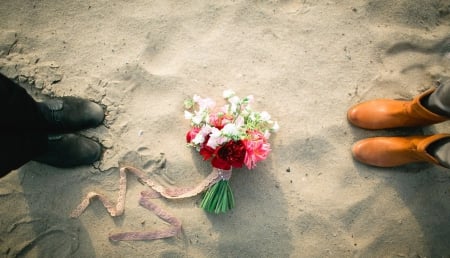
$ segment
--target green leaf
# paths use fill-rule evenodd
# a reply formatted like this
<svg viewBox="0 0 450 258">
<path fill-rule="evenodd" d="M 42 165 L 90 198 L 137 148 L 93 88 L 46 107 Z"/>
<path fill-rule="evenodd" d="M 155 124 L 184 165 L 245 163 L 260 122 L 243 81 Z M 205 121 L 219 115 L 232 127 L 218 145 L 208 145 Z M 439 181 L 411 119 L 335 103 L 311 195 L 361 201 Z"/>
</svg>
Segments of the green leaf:
<svg viewBox="0 0 450 258">
<path fill-rule="evenodd" d="M 184 101 L 184 105 L 186 109 L 191 109 L 194 105 L 195 104 L 193 100 L 194 99 L 187 99 L 185 100 Z"/>
</svg>

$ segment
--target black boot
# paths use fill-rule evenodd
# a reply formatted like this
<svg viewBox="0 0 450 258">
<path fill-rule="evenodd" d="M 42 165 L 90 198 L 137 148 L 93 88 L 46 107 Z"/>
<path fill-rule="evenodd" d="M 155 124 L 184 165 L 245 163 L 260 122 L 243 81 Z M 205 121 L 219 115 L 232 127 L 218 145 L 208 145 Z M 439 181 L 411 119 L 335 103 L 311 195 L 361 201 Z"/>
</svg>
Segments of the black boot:
<svg viewBox="0 0 450 258">
<path fill-rule="evenodd" d="M 102 148 L 100 144 L 88 138 L 74 134 L 66 134 L 62 135 L 52 135 L 48 137 L 48 147 L 47 152 L 33 159 L 35 161 L 57 167 L 65 168 L 91 164 L 100 159 L 102 152 Z"/>
<path fill-rule="evenodd" d="M 41 111 L 48 123 L 48 133 L 57 133 L 72 132 L 84 129 L 95 127 L 102 123 L 104 116 L 104 112 L 102 107 L 95 103 L 85 99 L 73 97 L 60 97 L 62 98 L 57 98 L 38 103 L 38 105 Z"/>
</svg>

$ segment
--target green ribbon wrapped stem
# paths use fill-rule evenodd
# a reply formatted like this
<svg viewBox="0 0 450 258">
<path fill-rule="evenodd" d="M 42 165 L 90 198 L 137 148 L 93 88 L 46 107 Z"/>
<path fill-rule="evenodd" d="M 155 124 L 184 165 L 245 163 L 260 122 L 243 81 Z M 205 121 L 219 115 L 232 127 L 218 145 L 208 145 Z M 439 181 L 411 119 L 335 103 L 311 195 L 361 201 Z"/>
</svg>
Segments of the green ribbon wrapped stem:
<svg viewBox="0 0 450 258">
<path fill-rule="evenodd" d="M 234 197 L 228 179 L 222 179 L 216 183 L 209 188 L 206 192 L 204 196 L 200 205 L 203 209 L 209 212 L 218 214 L 219 213 L 224 213 L 231 209 L 235 207 Z"/>
</svg>

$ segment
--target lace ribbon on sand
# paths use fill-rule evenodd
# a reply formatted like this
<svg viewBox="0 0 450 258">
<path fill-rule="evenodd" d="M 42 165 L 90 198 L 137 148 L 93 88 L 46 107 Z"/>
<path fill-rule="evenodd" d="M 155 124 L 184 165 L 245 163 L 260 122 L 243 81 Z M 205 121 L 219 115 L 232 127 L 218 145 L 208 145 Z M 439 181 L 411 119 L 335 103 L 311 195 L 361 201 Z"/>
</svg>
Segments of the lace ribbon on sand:
<svg viewBox="0 0 450 258">
<path fill-rule="evenodd" d="M 125 166 L 120 168 L 119 173 L 120 177 L 119 182 L 119 191 L 116 205 L 105 196 L 96 192 L 89 192 L 79 205 L 72 212 L 70 217 L 75 218 L 79 217 L 90 204 L 91 199 L 98 198 L 112 217 L 123 215 L 125 202 L 127 179 L 127 172 L 134 174 L 136 176 L 158 194 L 168 199 L 181 199 L 195 196 L 209 188 L 213 184 L 225 178 L 229 178 L 231 174 L 215 168 L 201 183 L 194 187 L 190 188 L 166 188 L 146 177 L 143 171 L 131 166 Z M 158 230 L 146 232 L 127 232 L 110 234 L 109 239 L 113 241 L 151 240 L 171 237 L 175 236 L 181 232 L 181 221 L 155 204 L 150 201 L 151 198 L 155 198 L 154 194 L 147 191 L 143 191 L 139 201 L 140 205 L 156 214 L 157 216 L 171 225 L 169 229 L 163 230 Z"/>
</svg>

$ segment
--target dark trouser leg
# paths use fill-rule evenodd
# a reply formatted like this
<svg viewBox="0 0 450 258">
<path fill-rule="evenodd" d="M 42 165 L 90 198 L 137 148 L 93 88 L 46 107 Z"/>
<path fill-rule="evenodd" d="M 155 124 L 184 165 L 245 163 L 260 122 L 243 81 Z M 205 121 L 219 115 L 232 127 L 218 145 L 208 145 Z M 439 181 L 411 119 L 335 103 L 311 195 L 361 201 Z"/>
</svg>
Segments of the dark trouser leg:
<svg viewBox="0 0 450 258">
<path fill-rule="evenodd" d="M 443 83 L 424 101 L 423 105 L 431 111 L 444 116 L 450 117 L 450 80 Z M 437 158 L 442 165 L 450 169 L 450 140 L 446 139 L 437 142 L 429 147 L 430 154 Z"/>
<path fill-rule="evenodd" d="M 450 168 L 450 139 L 443 139 L 434 143 L 428 147 L 427 151 L 438 160 L 441 165 L 447 168 Z"/>
<path fill-rule="evenodd" d="M 45 152 L 47 148 L 47 133 L 45 129 L 46 123 L 44 118 L 38 108 L 36 101 L 21 87 L 0 73 L 0 177 L 2 177 L 11 171 L 18 168 L 26 163 L 36 156 Z"/>
<path fill-rule="evenodd" d="M 450 80 L 448 80 L 444 82 L 431 94 L 430 94 L 428 98 L 424 100 L 423 105 L 431 111 L 435 113 L 443 116 L 450 117 Z"/>
</svg>

